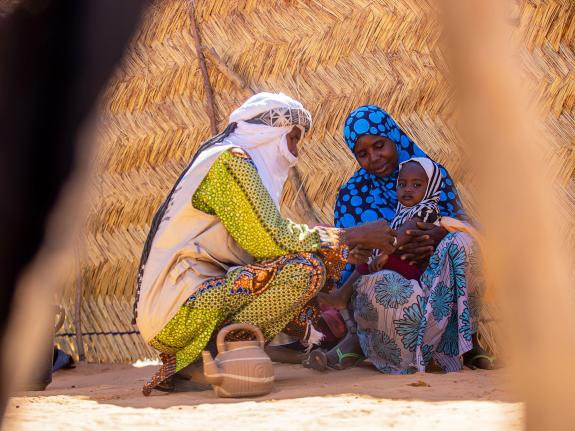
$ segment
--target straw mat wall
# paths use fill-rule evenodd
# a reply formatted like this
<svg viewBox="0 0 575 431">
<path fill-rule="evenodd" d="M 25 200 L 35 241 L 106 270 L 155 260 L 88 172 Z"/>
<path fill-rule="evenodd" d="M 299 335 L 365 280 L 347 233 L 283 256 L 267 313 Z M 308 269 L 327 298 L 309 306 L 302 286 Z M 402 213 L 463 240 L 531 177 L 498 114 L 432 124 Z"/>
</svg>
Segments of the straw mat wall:
<svg viewBox="0 0 575 431">
<path fill-rule="evenodd" d="M 452 105 L 446 78 L 446 67 L 439 44 L 440 31 L 428 2 L 420 0 L 336 0 L 198 1 L 196 14 L 205 47 L 211 48 L 255 90 L 282 91 L 301 100 L 314 115 L 313 132 L 309 135 L 299 165 L 303 186 L 318 219 L 330 223 L 337 188 L 351 176 L 357 166 L 341 140 L 342 124 L 348 112 L 360 104 L 375 103 L 387 109 L 429 155 L 446 166 L 458 182 L 465 203 L 470 205 L 466 178 L 451 121 Z M 153 213 L 200 142 L 210 136 L 203 84 L 194 47 L 186 0 L 158 0 L 147 14 L 129 52 L 105 96 L 94 195 L 81 244 L 82 322 L 87 359 L 91 361 L 128 361 L 154 356 L 130 324 L 136 270 L 140 253 Z M 554 140 L 550 142 L 552 167 L 562 186 L 565 212 L 572 223 L 565 235 L 574 243 L 575 186 L 573 178 L 575 167 L 575 6 L 568 1 L 527 1 L 516 12 L 526 48 L 523 59 L 536 84 Z M 245 94 L 208 61 L 210 79 L 215 95 L 219 129 L 225 127 L 227 114 L 245 99 Z M 66 350 L 75 352 L 73 319 L 75 282 L 71 279 L 61 300 L 69 316 L 57 340 Z M 290 183 L 285 194 L 283 208 L 286 214 L 303 222 L 295 204 L 298 192 Z"/>
</svg>

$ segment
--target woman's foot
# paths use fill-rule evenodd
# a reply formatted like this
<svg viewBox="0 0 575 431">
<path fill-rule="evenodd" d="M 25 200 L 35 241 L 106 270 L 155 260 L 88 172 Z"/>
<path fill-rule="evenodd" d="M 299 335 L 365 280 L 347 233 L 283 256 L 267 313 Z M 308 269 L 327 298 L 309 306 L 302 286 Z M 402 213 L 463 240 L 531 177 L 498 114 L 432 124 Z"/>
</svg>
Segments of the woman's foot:
<svg viewBox="0 0 575 431">
<path fill-rule="evenodd" d="M 304 359 L 305 361 L 306 354 L 305 350 L 298 350 L 283 346 L 269 346 L 269 345 L 264 348 L 265 353 L 269 356 L 272 361 L 275 362 L 295 364 L 300 364 Z"/>
<path fill-rule="evenodd" d="M 201 386 L 210 386 L 204 374 L 203 361 L 202 359 L 199 359 L 194 362 L 181 370 L 174 376 L 176 381 L 182 380 Z"/>
<path fill-rule="evenodd" d="M 201 391 L 208 390 L 212 387 L 207 381 L 204 374 L 202 359 L 198 359 L 193 363 L 173 374 L 154 386 L 153 389 L 164 392 L 178 392 Z"/>
<path fill-rule="evenodd" d="M 364 359 L 364 356 L 356 334 L 348 333 L 336 346 L 327 352 L 319 349 L 311 352 L 304 366 L 320 371 L 330 368 L 338 370 L 343 370 L 354 366 Z"/>
<path fill-rule="evenodd" d="M 486 351 L 481 348 L 473 348 L 472 350 L 464 354 L 463 357 L 464 365 L 473 370 L 478 369 L 493 370 L 498 369 L 504 366 L 499 362 L 495 356 L 489 355 Z"/>
<path fill-rule="evenodd" d="M 438 374 L 446 374 L 446 372 L 436 360 L 432 358 L 427 365 L 425 369 L 426 374 L 427 373 Z"/>
<path fill-rule="evenodd" d="M 154 386 L 156 387 L 152 388 L 162 392 L 175 392 L 176 390 L 176 385 L 174 376 L 171 376 Z"/>
<path fill-rule="evenodd" d="M 495 369 L 502 368 L 503 365 L 499 362 L 495 356 L 491 355 L 480 346 L 477 338 L 477 334 L 473 334 L 473 348 L 469 351 L 463 355 L 463 359 L 464 365 L 473 370 L 478 369 L 494 370 Z"/>
</svg>

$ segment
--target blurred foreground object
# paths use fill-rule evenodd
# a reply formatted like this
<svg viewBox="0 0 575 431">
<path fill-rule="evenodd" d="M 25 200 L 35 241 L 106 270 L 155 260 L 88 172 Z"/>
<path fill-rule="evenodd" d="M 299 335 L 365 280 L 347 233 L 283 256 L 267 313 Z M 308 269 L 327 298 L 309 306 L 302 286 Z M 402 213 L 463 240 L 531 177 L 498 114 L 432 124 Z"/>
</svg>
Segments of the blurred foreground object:
<svg viewBox="0 0 575 431">
<path fill-rule="evenodd" d="M 533 91 L 537 86 L 521 66 L 522 48 L 516 43 L 526 36 L 517 19 L 520 7 L 528 7 L 528 2 L 489 0 L 443 1 L 450 59 L 459 97 L 460 130 L 468 147 L 468 165 L 476 176 L 479 223 L 484 234 L 484 252 L 490 275 L 493 279 L 495 300 L 502 305 L 506 345 L 512 356 L 512 369 L 527 405 L 526 425 L 529 430 L 575 430 L 572 389 L 575 385 L 575 370 L 567 364 L 575 354 L 575 318 L 572 286 L 569 282 L 568 247 L 561 236 L 563 221 L 555 197 L 557 190 L 548 160 L 553 137 L 544 132 L 543 107 L 535 105 L 536 96 Z"/>
<path fill-rule="evenodd" d="M 42 360 L 36 357 L 52 331 L 52 304 L 55 288 L 59 287 L 70 266 L 69 244 L 79 220 L 83 193 L 82 181 L 87 169 L 78 169 L 79 175 L 64 189 L 78 158 L 86 158 L 87 150 L 78 148 L 79 141 L 90 141 L 84 126 L 95 106 L 101 91 L 114 70 L 137 24 L 144 5 L 145 0 L 53 0 L 32 1 L 9 2 L 11 7 L 1 8 L 7 15 L 0 20 L 0 184 L 3 204 L 0 214 L 0 303 L 1 382 L 0 414 L 5 410 L 6 392 L 22 375 L 34 379 Z"/>
</svg>

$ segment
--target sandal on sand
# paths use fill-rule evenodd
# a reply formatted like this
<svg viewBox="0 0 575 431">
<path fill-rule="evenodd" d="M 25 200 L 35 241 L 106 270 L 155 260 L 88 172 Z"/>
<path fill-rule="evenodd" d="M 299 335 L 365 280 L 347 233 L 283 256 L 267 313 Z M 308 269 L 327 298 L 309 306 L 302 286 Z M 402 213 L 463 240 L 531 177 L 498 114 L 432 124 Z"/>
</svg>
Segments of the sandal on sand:
<svg viewBox="0 0 575 431">
<path fill-rule="evenodd" d="M 338 370 L 343 370 L 355 366 L 364 359 L 359 342 L 355 331 L 349 330 L 347 334 L 335 347 L 328 351 L 320 350 L 315 350 L 310 353 L 307 365 L 311 368 L 320 371 L 324 371 L 327 367 Z"/>
<path fill-rule="evenodd" d="M 475 344 L 474 348 L 467 352 L 463 355 L 463 359 L 464 365 L 471 369 L 471 370 L 480 369 L 492 370 L 502 368 L 503 364 L 499 363 L 499 362 L 495 356 L 489 355 L 487 351 L 476 345 Z"/>
<path fill-rule="evenodd" d="M 327 352 L 318 349 L 311 352 L 308 361 L 309 368 L 319 371 L 324 371 L 328 368 L 339 370 L 350 368 L 356 365 L 364 359 L 364 356 L 353 352 L 346 353 L 342 352 L 340 348 L 336 348 L 335 352 L 338 358 L 336 363 L 331 364 L 328 360 Z M 345 362 L 345 359 L 352 359 L 349 361 Z"/>
<path fill-rule="evenodd" d="M 211 389 L 211 385 L 200 382 L 195 381 L 177 373 L 155 386 L 154 389 L 163 392 L 173 393 L 174 392 L 194 392 L 210 390 Z"/>
<path fill-rule="evenodd" d="M 497 363 L 497 358 L 494 356 L 490 356 L 486 354 L 482 353 L 478 353 L 470 358 L 464 360 L 464 365 L 472 370 L 479 369 L 493 370 L 497 369 L 502 368 L 502 365 Z"/>
<path fill-rule="evenodd" d="M 169 377 L 158 384 L 153 388 L 162 392 L 175 392 L 176 390 L 176 385 L 174 377 L 175 376 L 171 376 Z"/>
</svg>

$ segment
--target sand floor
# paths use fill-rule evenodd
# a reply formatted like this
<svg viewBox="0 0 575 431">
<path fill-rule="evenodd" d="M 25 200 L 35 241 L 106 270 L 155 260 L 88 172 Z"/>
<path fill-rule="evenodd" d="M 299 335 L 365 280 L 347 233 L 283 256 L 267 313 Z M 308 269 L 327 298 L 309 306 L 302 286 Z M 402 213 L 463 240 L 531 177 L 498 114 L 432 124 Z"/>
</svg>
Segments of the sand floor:
<svg viewBox="0 0 575 431">
<path fill-rule="evenodd" d="M 243 430 L 305 430 L 309 429 L 350 430 L 355 428 L 363 430 L 380 429 L 407 430 L 517 430 L 522 428 L 523 405 L 510 397 L 505 389 L 505 371 L 466 371 L 444 375 L 434 374 L 419 374 L 408 376 L 390 376 L 381 374 L 368 367 L 361 367 L 345 371 L 320 373 L 295 365 L 275 364 L 276 381 L 273 393 L 256 399 L 218 399 L 211 390 L 197 390 L 168 394 L 155 391 L 151 397 L 141 396 L 140 388 L 157 366 L 135 367 L 128 365 L 101 365 L 89 364 L 56 373 L 53 382 L 46 391 L 21 393 L 11 399 L 5 420 L 4 430 L 157 430 L 162 429 Z"/>
</svg>

